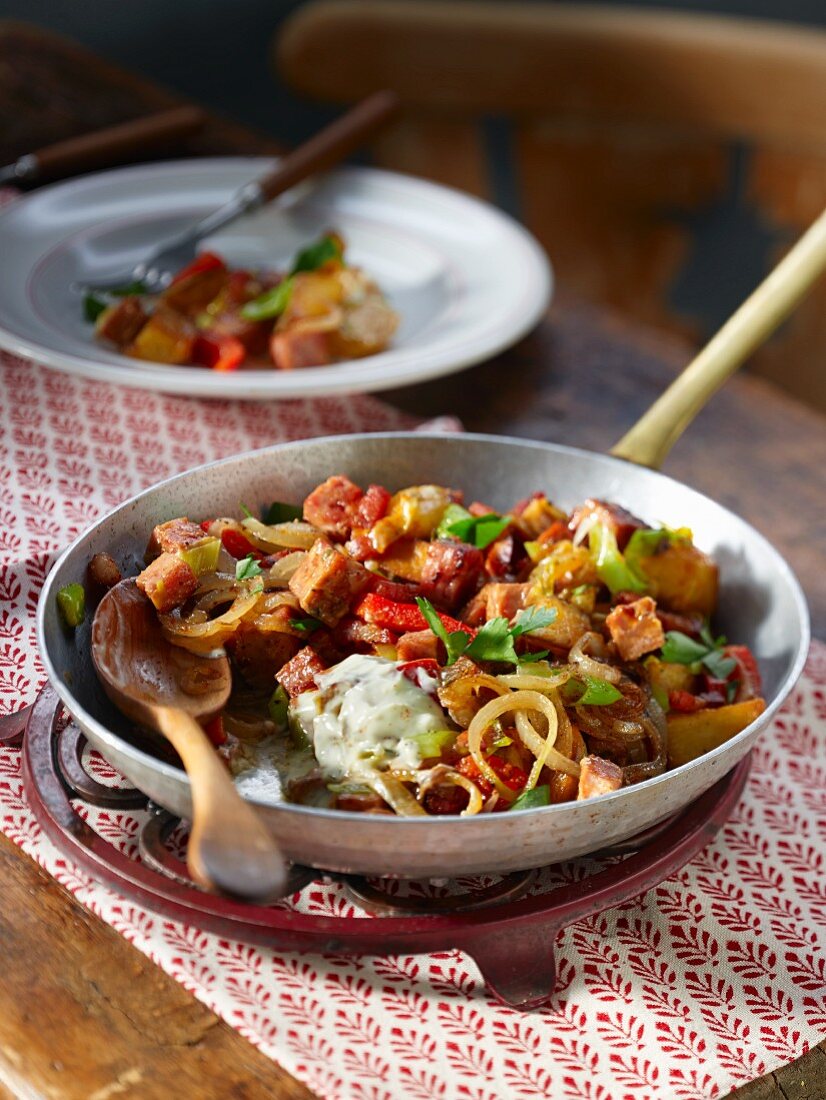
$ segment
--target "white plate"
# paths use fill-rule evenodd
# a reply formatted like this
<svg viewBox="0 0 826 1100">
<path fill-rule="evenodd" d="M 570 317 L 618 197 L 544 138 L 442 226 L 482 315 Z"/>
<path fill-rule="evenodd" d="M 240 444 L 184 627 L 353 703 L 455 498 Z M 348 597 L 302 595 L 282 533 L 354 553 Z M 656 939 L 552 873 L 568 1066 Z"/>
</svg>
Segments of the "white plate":
<svg viewBox="0 0 826 1100">
<path fill-rule="evenodd" d="M 286 372 L 268 369 L 223 373 L 197 367 L 172 367 L 131 360 L 96 342 L 83 316 L 78 280 L 93 281 L 134 265 L 157 242 L 222 204 L 238 187 L 264 173 L 273 161 L 256 158 L 222 158 L 159 163 L 93 174 L 42 189 L 14 203 L 0 214 L 0 254 L 3 274 L 0 295 L 0 346 L 52 367 L 88 378 L 175 393 L 219 397 L 293 397 L 390 388 L 448 374 L 494 355 L 529 331 L 548 306 L 553 281 L 548 260 L 536 241 L 512 219 L 479 200 L 422 180 L 370 168 L 345 168 L 304 186 L 202 242 L 239 266 L 286 266 L 298 248 L 328 228 L 340 229 L 347 242 L 349 259 L 373 275 L 403 318 L 392 347 L 379 355 L 329 366 Z"/>
</svg>

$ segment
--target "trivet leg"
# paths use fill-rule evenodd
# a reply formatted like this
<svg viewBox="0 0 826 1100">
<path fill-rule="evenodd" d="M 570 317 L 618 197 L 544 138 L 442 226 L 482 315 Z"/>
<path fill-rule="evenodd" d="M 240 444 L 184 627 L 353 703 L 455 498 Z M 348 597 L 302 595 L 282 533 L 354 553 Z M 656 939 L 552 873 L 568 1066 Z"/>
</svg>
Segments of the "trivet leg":
<svg viewBox="0 0 826 1100">
<path fill-rule="evenodd" d="M 560 929 L 546 923 L 522 927 L 503 925 L 497 929 L 475 934 L 472 940 L 461 946 L 474 958 L 491 993 L 507 1006 L 526 1010 L 543 1006 L 553 994 L 556 982 L 555 940 Z"/>
</svg>

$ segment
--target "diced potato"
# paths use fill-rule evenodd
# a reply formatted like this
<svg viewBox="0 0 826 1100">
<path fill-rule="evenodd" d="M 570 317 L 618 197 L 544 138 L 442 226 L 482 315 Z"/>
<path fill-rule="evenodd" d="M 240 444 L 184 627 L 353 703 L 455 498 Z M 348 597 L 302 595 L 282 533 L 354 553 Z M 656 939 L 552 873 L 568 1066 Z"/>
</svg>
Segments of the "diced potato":
<svg viewBox="0 0 826 1100">
<path fill-rule="evenodd" d="M 223 264 L 204 270 L 196 271 L 173 282 L 162 294 L 161 301 L 171 309 L 191 316 L 201 311 L 215 299 L 226 286 L 229 280 L 229 272 Z"/>
<path fill-rule="evenodd" d="M 514 518 L 514 523 L 523 535 L 529 539 L 535 539 L 555 522 L 567 521 L 566 513 L 555 507 L 546 497 L 542 496 L 530 500 L 520 514 Z"/>
<path fill-rule="evenodd" d="M 331 338 L 336 357 L 342 359 L 358 358 L 378 353 L 388 346 L 399 325 L 399 316 L 389 305 L 381 294 L 377 291 L 368 295 L 363 302 L 345 310 L 341 324 Z"/>
<path fill-rule="evenodd" d="M 654 656 L 650 656 L 645 660 L 644 665 L 649 682 L 654 690 L 658 690 L 666 699 L 671 691 L 685 691 L 694 694 L 697 678 L 691 671 L 689 665 L 665 662 Z"/>
<path fill-rule="evenodd" d="M 392 576 L 398 577 L 409 581 L 420 582 L 430 543 L 424 540 L 412 539 L 403 539 L 394 544 L 391 552 L 384 556 L 381 560 L 382 571 Z"/>
<path fill-rule="evenodd" d="M 288 304 L 279 322 L 279 327 L 286 328 L 295 321 L 323 317 L 341 305 L 345 291 L 338 271 L 320 271 L 300 272 L 294 276 Z"/>
<path fill-rule="evenodd" d="M 371 543 L 379 553 L 383 553 L 392 543 L 405 536 L 425 539 L 429 538 L 440 522 L 451 499 L 450 491 L 445 487 L 434 485 L 412 486 L 395 494 L 391 500 L 387 515 L 376 523 L 369 533 Z"/>
<path fill-rule="evenodd" d="M 533 605 L 555 609 L 557 613 L 556 619 L 547 626 L 531 632 L 530 638 L 540 640 L 544 646 L 569 650 L 580 637 L 591 629 L 589 617 L 578 608 L 555 596 L 544 596 L 540 599 L 529 601 Z"/>
<path fill-rule="evenodd" d="M 649 581 L 651 592 L 659 604 L 670 610 L 681 613 L 698 612 L 709 618 L 714 611 L 717 601 L 718 579 L 718 568 L 707 555 L 686 540 L 666 543 L 656 554 L 639 558 L 639 565 Z"/>
<path fill-rule="evenodd" d="M 131 344 L 124 349 L 125 354 L 138 359 L 161 363 L 176 364 L 184 364 L 191 360 L 196 335 L 195 331 L 182 316 L 159 308 L 150 318 L 140 331 Z"/>
<path fill-rule="evenodd" d="M 668 716 L 668 753 L 670 766 L 675 767 L 688 762 L 723 744 L 751 724 L 765 710 L 765 701 L 759 698 L 716 708 L 709 708 L 691 713 L 673 713 Z"/>
</svg>

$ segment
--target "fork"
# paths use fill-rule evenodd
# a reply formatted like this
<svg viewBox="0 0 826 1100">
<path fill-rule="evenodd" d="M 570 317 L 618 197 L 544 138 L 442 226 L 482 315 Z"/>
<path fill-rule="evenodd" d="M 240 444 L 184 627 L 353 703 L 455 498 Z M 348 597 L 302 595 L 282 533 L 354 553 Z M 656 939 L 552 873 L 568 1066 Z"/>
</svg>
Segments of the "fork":
<svg viewBox="0 0 826 1100">
<path fill-rule="evenodd" d="M 176 272 L 193 260 L 200 241 L 244 215 L 263 206 L 311 175 L 329 169 L 367 141 L 396 115 L 399 105 L 398 97 L 391 90 L 382 90 L 368 97 L 280 160 L 271 172 L 239 189 L 227 202 L 173 238 L 157 246 L 148 256 L 133 267 L 103 281 L 96 280 L 94 286 L 81 286 L 85 290 L 112 291 L 137 281 L 144 286 L 147 293 L 157 293 L 169 284 Z"/>
</svg>

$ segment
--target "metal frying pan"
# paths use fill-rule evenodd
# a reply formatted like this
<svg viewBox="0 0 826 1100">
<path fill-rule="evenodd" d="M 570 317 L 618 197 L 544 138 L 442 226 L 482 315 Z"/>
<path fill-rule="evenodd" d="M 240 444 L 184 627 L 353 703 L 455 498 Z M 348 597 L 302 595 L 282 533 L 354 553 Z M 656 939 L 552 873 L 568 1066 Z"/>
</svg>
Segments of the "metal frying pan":
<svg viewBox="0 0 826 1100">
<path fill-rule="evenodd" d="M 230 458 L 174 477 L 121 505 L 76 540 L 60 558 L 46 581 L 38 609 L 38 638 L 47 672 L 58 694 L 94 746 L 137 787 L 178 816 L 191 816 L 190 787 L 186 774 L 136 747 L 118 733 L 125 725 L 98 685 L 89 652 L 89 622 L 68 637 L 58 621 L 55 596 L 60 587 L 82 579 L 90 556 L 105 550 L 127 571 L 138 570 L 148 533 L 158 521 L 180 515 L 234 514 L 239 499 L 256 506 L 275 499 L 298 501 L 330 473 L 343 472 L 360 484 L 379 480 L 392 489 L 426 481 L 455 485 L 501 509 L 538 487 L 565 508 L 589 496 L 618 501 L 652 523 L 692 527 L 697 544 L 718 561 L 722 581 L 718 623 L 730 638 L 753 648 L 764 674 L 767 708 L 756 722 L 716 750 L 664 775 L 595 799 L 512 813 L 461 818 L 393 818 L 317 809 L 291 804 L 256 804 L 287 857 L 299 863 L 340 871 L 414 878 L 520 870 L 574 857 L 628 838 L 690 804 L 742 758 L 769 723 L 801 672 L 809 644 L 808 612 L 799 585 L 783 559 L 763 537 L 737 516 L 699 493 L 635 462 L 656 465 L 705 400 L 786 314 L 826 264 L 826 216 L 804 238 L 684 374 L 616 448 L 617 458 L 566 447 L 479 435 L 448 436 L 401 433 L 357 435 L 302 441 Z"/>
</svg>

